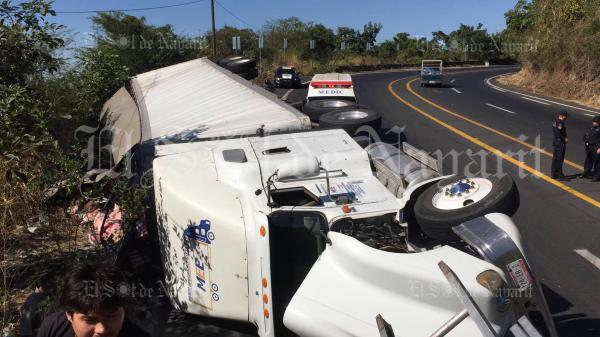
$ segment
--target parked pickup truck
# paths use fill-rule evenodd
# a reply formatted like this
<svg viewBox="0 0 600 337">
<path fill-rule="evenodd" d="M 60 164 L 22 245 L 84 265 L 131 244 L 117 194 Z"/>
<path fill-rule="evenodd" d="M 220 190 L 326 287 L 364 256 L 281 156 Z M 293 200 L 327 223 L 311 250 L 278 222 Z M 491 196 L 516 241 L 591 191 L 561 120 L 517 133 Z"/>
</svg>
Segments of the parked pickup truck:
<svg viewBox="0 0 600 337">
<path fill-rule="evenodd" d="M 443 78 L 443 60 L 422 60 L 420 76 L 420 86 L 434 85 L 441 86 Z"/>
<path fill-rule="evenodd" d="M 132 79 L 133 98 L 123 89 L 107 102 L 102 116 L 114 126 L 112 152 L 117 163 L 128 152 L 134 157 L 133 172 L 153 179 L 147 222 L 157 231 L 167 291 L 172 307 L 185 313 L 251 323 L 259 336 L 421 336 L 508 336 L 509 330 L 516 336 L 537 336 L 528 315 L 536 310 L 541 332 L 556 336 L 541 289 L 525 255 L 519 231 L 509 216 L 518 208 L 518 191 L 509 176 L 484 178 L 441 175 L 437 161 L 406 143 L 401 147 L 377 142 L 362 149 L 344 130 L 310 130 L 308 118 L 277 100 L 269 93 L 216 66 L 204 58 L 138 75 Z M 127 135 L 139 142 L 123 142 Z"/>
</svg>

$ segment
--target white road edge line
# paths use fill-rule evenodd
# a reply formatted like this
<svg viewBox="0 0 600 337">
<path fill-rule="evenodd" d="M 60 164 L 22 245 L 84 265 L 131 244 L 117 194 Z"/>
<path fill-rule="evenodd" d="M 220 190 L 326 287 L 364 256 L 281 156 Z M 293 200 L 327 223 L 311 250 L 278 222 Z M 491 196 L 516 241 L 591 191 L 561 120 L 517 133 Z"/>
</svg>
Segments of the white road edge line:
<svg viewBox="0 0 600 337">
<path fill-rule="evenodd" d="M 593 113 L 600 116 L 600 112 L 595 111 L 587 109 L 566 104 L 549 100 L 534 96 L 529 95 L 519 92 L 507 89 L 501 88 L 489 82 L 495 78 L 507 74 L 500 74 L 486 79 L 485 82 L 486 84 L 496 90 L 504 92 L 509 92 L 523 96 L 525 96 L 533 98 L 539 100 L 544 101 L 558 105 L 565 106 L 570 108 L 579 110 Z"/>
<path fill-rule="evenodd" d="M 539 101 L 535 99 L 530 98 L 523 96 L 521 96 L 521 98 L 527 100 L 541 104 L 549 106 L 550 104 L 545 102 Z"/>
<path fill-rule="evenodd" d="M 460 94 L 463 93 L 455 88 L 451 88 L 452 90 Z"/>
<path fill-rule="evenodd" d="M 485 103 L 485 105 L 501 110 L 512 114 L 517 114 L 517 113 L 501 107 L 499 107 L 489 103 Z"/>
<path fill-rule="evenodd" d="M 585 116 L 594 117 L 595 117 L 595 115 L 586 113 L 584 113 Z"/>
<path fill-rule="evenodd" d="M 573 251 L 588 261 L 597 268 L 600 269 L 600 258 L 599 258 L 592 253 L 590 252 L 586 249 L 576 249 Z"/>
<path fill-rule="evenodd" d="M 281 98 L 281 100 L 286 101 L 287 101 L 287 99 L 289 95 L 294 89 L 292 89 L 294 88 L 290 89 L 286 92 L 285 93 Z"/>
</svg>

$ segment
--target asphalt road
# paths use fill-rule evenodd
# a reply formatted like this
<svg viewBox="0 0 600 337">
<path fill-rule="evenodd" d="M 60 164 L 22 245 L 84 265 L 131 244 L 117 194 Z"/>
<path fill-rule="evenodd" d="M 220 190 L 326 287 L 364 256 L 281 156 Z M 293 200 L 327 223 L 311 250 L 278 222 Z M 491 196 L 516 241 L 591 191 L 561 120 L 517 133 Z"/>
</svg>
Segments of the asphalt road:
<svg viewBox="0 0 600 337">
<path fill-rule="evenodd" d="M 516 68 L 498 68 L 447 72 L 445 79 L 446 85 L 440 88 L 420 87 L 414 72 L 359 74 L 353 76 L 357 101 L 380 112 L 384 119 L 384 126 L 403 128 L 409 143 L 443 158 L 444 173 L 468 174 L 506 172 L 515 179 L 521 195 L 521 206 L 514 218 L 521 232 L 529 260 L 542 283 L 561 336 L 600 336 L 600 247 L 600 184 L 581 179 L 559 182 L 549 178 L 551 159 L 552 124 L 558 111 L 564 108 L 570 112 L 567 126 L 570 142 L 567 147 L 567 161 L 564 170 L 566 174 L 580 173 L 584 158 L 582 136 L 591 126 L 591 115 L 600 115 L 600 111 L 578 109 L 571 103 L 559 101 L 555 103 L 533 97 L 494 88 L 485 83 L 486 79 L 502 73 L 513 72 Z"/>
</svg>

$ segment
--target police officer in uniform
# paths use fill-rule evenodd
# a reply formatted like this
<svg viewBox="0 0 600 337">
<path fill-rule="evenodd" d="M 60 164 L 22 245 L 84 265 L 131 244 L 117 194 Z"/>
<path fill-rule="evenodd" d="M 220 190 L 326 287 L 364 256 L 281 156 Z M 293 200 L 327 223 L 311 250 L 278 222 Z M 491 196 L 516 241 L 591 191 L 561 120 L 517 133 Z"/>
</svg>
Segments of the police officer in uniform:
<svg viewBox="0 0 600 337">
<path fill-rule="evenodd" d="M 591 129 L 584 139 L 586 147 L 586 159 L 584 167 L 584 171 L 582 176 L 585 178 L 592 178 L 592 181 L 600 181 L 600 116 L 595 116 L 592 121 L 592 127 Z"/>
<path fill-rule="evenodd" d="M 562 169 L 565 156 L 566 148 L 566 144 L 568 141 L 566 127 L 565 122 L 568 117 L 568 112 L 563 110 L 559 114 L 557 120 L 553 124 L 553 155 L 551 171 L 551 177 L 555 179 L 562 179 L 565 177 Z"/>
</svg>

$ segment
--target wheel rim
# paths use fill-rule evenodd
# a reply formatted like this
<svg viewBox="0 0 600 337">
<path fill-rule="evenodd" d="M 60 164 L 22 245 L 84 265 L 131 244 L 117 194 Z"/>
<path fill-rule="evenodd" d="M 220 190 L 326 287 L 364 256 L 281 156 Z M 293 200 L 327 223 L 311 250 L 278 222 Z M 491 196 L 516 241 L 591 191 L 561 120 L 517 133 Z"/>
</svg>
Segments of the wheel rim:
<svg viewBox="0 0 600 337">
<path fill-rule="evenodd" d="M 490 180 L 483 178 L 466 178 L 441 187 L 439 188 L 437 193 L 433 196 L 432 203 L 434 207 L 444 210 L 451 210 L 463 208 L 475 204 L 487 196 L 491 192 L 493 184 Z"/>
<path fill-rule="evenodd" d="M 349 111 L 345 111 L 339 112 L 335 114 L 335 118 L 339 120 L 350 120 L 363 119 L 367 117 L 368 115 L 367 113 L 362 111 L 356 110 L 351 110 Z"/>
<path fill-rule="evenodd" d="M 346 101 L 340 100 L 324 100 L 319 102 L 319 106 L 326 108 L 337 108 L 349 106 L 351 105 L 351 103 Z"/>
</svg>

